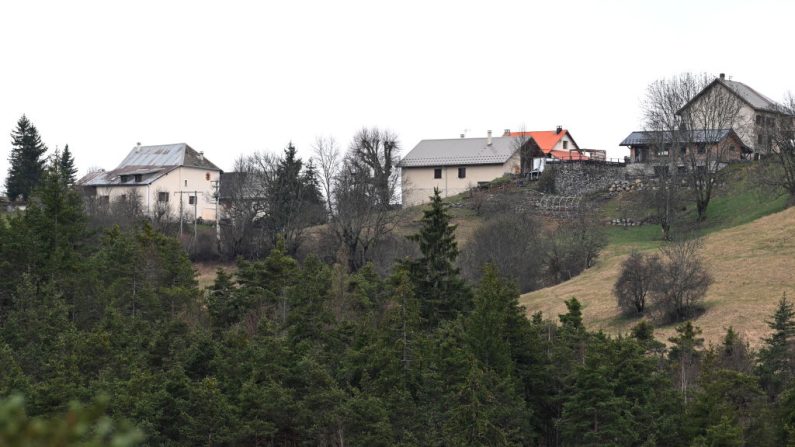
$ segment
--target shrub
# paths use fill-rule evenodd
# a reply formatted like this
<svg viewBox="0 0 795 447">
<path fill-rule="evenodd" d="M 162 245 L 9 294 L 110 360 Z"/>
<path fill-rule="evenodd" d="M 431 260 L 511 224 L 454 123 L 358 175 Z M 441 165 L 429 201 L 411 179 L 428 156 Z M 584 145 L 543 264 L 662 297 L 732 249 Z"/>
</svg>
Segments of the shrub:
<svg viewBox="0 0 795 447">
<path fill-rule="evenodd" d="M 541 261 L 545 251 L 544 240 L 540 230 L 541 226 L 534 217 L 523 214 L 505 214 L 490 220 L 475 231 L 471 239 L 462 249 L 460 263 L 463 276 L 473 282 L 479 281 L 483 273 L 484 264 L 492 263 L 502 275 L 516 282 L 522 293 L 538 288 L 543 284 L 542 277 L 543 265 Z"/>
<path fill-rule="evenodd" d="M 656 275 L 661 266 L 659 256 L 655 254 L 647 255 L 634 251 L 630 255 L 622 264 L 619 276 L 614 286 L 614 293 L 616 297 L 618 306 L 626 313 L 643 314 L 646 308 L 646 301 L 655 285 Z"/>
<path fill-rule="evenodd" d="M 662 318 L 671 321 L 680 321 L 693 317 L 701 309 L 701 303 L 709 287 L 713 283 L 713 278 L 704 265 L 699 253 L 703 242 L 699 239 L 684 239 L 669 243 L 660 249 L 663 260 L 653 293 L 654 303 Z"/>
</svg>

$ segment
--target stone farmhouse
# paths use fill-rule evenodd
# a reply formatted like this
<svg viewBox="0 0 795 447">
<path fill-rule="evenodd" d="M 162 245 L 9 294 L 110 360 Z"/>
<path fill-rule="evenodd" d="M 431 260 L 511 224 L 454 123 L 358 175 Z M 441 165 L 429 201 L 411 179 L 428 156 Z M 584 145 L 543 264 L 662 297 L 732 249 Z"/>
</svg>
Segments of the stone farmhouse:
<svg viewBox="0 0 795 447">
<path fill-rule="evenodd" d="M 722 73 L 677 112 L 678 115 L 684 115 L 695 112 L 710 95 L 725 92 L 738 98 L 740 102 L 740 109 L 734 122 L 731 127 L 740 138 L 744 146 L 751 149 L 755 155 L 769 153 L 773 149 L 770 133 L 780 120 L 791 120 L 795 119 L 792 115 L 783 112 L 783 108 L 776 102 L 743 83 L 725 78 L 727 77 Z"/>
<path fill-rule="evenodd" d="M 716 160 L 715 154 L 719 152 L 722 163 L 749 158 L 753 151 L 750 147 L 746 146 L 736 132 L 731 129 L 720 129 L 716 130 L 698 130 L 690 131 L 690 135 L 686 137 L 678 136 L 666 131 L 634 131 L 619 144 L 630 149 L 629 163 L 626 168 L 629 174 L 658 174 L 660 170 L 668 169 L 670 162 L 670 151 L 674 150 L 679 151 L 678 155 L 695 154 L 696 160 L 703 159 Z M 680 166 L 685 167 L 680 157 L 678 157 Z M 679 144 L 678 141 L 687 141 L 687 144 Z M 711 152 L 712 156 L 708 157 Z"/>
<path fill-rule="evenodd" d="M 166 213 L 176 218 L 181 214 L 189 219 L 196 217 L 210 221 L 216 221 L 216 191 L 222 170 L 205 157 L 203 152 L 197 151 L 185 143 L 163 145 L 143 146 L 138 143 L 116 168 L 110 171 L 97 171 L 86 175 L 77 182 L 86 194 L 95 198 L 100 205 L 137 195 L 145 212 L 150 216 Z"/>
<path fill-rule="evenodd" d="M 589 159 L 589 155 L 579 148 L 568 130 L 559 127 L 554 131 L 512 132 L 507 128 L 502 137 L 493 137 L 489 130 L 486 138 L 463 138 L 422 140 L 397 164 L 401 169 L 402 202 L 405 207 L 427 202 L 433 193 L 434 188 L 439 188 L 444 198 L 464 192 L 480 183 L 488 182 L 507 174 L 529 174 L 542 172 L 548 162 Z"/>
</svg>

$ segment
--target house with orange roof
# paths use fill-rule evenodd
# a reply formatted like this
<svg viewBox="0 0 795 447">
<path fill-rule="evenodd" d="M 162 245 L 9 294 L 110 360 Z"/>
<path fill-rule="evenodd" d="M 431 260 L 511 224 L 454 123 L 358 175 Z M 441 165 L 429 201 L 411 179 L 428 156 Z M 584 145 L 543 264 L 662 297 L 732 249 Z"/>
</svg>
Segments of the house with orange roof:
<svg viewBox="0 0 795 447">
<path fill-rule="evenodd" d="M 507 128 L 504 136 L 517 137 L 527 137 L 531 138 L 546 157 L 558 160 L 585 160 L 589 158 L 588 155 L 582 152 L 568 130 L 558 126 L 555 130 L 549 131 L 528 131 L 510 132 Z"/>
<path fill-rule="evenodd" d="M 568 131 L 560 127 L 552 131 L 528 132 L 512 132 L 507 129 L 502 137 L 493 137 L 490 130 L 486 138 L 470 138 L 432 139 L 420 141 L 398 164 L 401 170 L 402 204 L 407 206 L 425 203 L 433 193 L 434 188 L 439 188 L 443 197 L 456 195 L 505 175 L 530 174 L 543 172 L 547 162 L 574 161 L 588 160 L 589 156 L 581 151 Z"/>
</svg>

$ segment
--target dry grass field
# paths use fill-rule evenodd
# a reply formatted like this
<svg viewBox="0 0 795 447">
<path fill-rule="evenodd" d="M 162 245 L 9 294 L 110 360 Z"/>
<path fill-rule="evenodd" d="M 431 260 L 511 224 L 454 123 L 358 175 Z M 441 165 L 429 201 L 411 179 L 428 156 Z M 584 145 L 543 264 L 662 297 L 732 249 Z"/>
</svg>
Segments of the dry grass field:
<svg viewBox="0 0 795 447">
<path fill-rule="evenodd" d="M 702 254 L 715 279 L 705 299 L 706 311 L 693 322 L 700 327 L 707 342 L 718 343 L 726 328 L 731 325 L 755 346 L 767 333 L 766 320 L 784 292 L 795 300 L 795 207 L 742 225 L 718 231 L 706 236 Z M 625 258 L 629 247 L 622 245 L 610 245 L 597 265 L 570 281 L 523 295 L 520 300 L 527 309 L 528 315 L 541 310 L 547 318 L 555 318 L 565 310 L 564 300 L 574 296 L 583 303 L 584 318 L 588 327 L 614 334 L 626 331 L 639 320 L 620 316 L 611 289 L 617 277 L 621 261 Z M 674 331 L 674 324 L 658 328 L 657 337 L 665 341 Z M 653 250 L 646 245 L 641 248 Z"/>
</svg>

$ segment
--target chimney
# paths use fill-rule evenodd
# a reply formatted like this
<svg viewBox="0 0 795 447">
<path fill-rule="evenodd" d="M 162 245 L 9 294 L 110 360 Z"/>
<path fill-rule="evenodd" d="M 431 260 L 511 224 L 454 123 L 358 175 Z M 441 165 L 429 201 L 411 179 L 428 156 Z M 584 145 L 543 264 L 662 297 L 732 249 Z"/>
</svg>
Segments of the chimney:
<svg viewBox="0 0 795 447">
<path fill-rule="evenodd" d="M 560 125 L 558 125 L 556 129 L 556 134 L 560 134 L 562 131 L 562 126 Z"/>
<path fill-rule="evenodd" d="M 135 148 L 135 151 L 136 153 L 140 151 L 141 145 L 140 141 L 139 143 L 138 141 Z"/>
<path fill-rule="evenodd" d="M 511 132 L 510 129 L 505 129 L 504 132 L 503 136 L 510 136 Z"/>
<path fill-rule="evenodd" d="M 725 79 L 725 73 L 720 73 L 719 77 L 721 81 L 724 81 Z"/>
<path fill-rule="evenodd" d="M 489 130 L 487 132 L 487 145 L 490 146 L 492 145 L 492 132 L 493 131 Z"/>
</svg>

